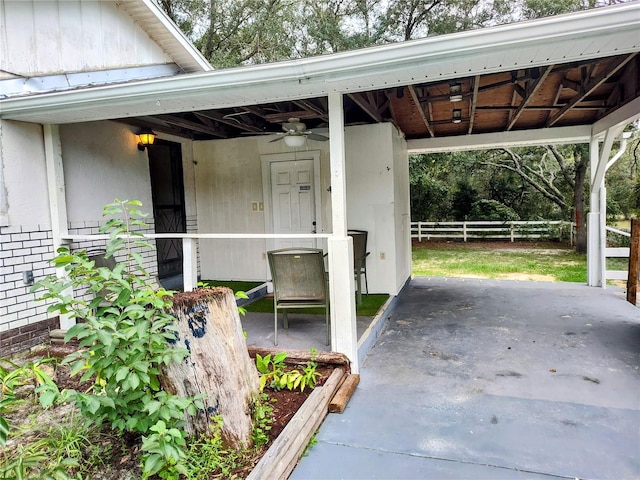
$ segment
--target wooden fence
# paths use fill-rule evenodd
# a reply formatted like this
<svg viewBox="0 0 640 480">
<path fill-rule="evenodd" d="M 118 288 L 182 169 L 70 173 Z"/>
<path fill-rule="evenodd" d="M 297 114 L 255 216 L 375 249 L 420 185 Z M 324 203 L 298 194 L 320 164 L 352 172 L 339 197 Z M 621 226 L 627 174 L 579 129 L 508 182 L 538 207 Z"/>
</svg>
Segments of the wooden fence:
<svg viewBox="0 0 640 480">
<path fill-rule="evenodd" d="M 420 241 L 434 239 L 461 239 L 465 242 L 471 239 L 508 239 L 512 242 L 522 239 L 568 240 L 571 246 L 574 242 L 574 223 L 562 221 L 459 221 L 457 222 L 411 222 L 411 237 Z"/>
</svg>

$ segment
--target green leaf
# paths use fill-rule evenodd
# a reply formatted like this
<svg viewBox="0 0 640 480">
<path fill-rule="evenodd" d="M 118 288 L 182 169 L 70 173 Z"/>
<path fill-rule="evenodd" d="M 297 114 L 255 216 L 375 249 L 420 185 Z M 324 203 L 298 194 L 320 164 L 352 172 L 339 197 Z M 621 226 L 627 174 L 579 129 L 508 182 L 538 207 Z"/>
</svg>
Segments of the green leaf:
<svg viewBox="0 0 640 480">
<path fill-rule="evenodd" d="M 0 417 L 0 446 L 4 446 L 9 433 L 9 426 L 6 420 L 1 416 Z"/>
<path fill-rule="evenodd" d="M 160 454 L 151 454 L 146 457 L 143 467 L 144 478 L 149 478 L 147 477 L 155 474 L 160 471 L 160 470 L 164 465 L 164 461 Z"/>
<path fill-rule="evenodd" d="M 49 390 L 42 392 L 39 398 L 40 404 L 45 408 L 46 408 L 52 405 L 55 401 L 58 396 L 57 392 L 56 392 L 52 390 Z"/>
<path fill-rule="evenodd" d="M 124 379 L 126 378 L 130 371 L 128 367 L 124 366 L 122 366 L 117 370 L 115 378 L 116 382 L 120 382 Z"/>
</svg>

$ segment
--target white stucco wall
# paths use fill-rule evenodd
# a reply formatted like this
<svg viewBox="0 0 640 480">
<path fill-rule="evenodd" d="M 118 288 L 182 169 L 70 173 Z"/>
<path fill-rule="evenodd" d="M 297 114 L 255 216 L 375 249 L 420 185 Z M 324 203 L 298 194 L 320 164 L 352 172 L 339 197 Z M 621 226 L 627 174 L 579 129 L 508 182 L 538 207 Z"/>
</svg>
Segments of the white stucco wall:
<svg viewBox="0 0 640 480">
<path fill-rule="evenodd" d="M 133 128 L 120 123 L 104 121 L 82 124 L 60 125 L 60 131 L 67 198 L 67 210 L 68 220 L 71 224 L 90 221 L 102 221 L 102 207 L 116 198 L 123 200 L 140 200 L 143 204 L 143 210 L 152 214 L 152 201 L 148 159 L 146 151 L 142 152 L 137 149 L 137 141 Z"/>
<path fill-rule="evenodd" d="M 396 193 L 396 187 L 404 181 L 401 159 L 403 154 L 407 163 L 406 146 L 403 139 L 398 139 L 395 129 L 391 124 L 377 124 L 348 128 L 346 137 L 347 173 L 347 212 L 349 228 L 365 230 L 369 231 L 367 250 L 371 252 L 367 260 L 367 268 L 369 288 L 370 293 L 397 293 L 408 276 L 406 273 L 404 248 L 398 252 L 398 237 L 403 234 L 397 230 L 399 220 L 394 217 L 405 209 L 397 207 L 397 200 L 403 196 L 401 191 Z M 408 192 L 408 172 L 404 189 Z M 399 170 L 400 178 L 396 178 Z"/>
<path fill-rule="evenodd" d="M 390 124 L 347 127 L 346 136 L 348 227 L 369 231 L 368 249 L 371 253 L 367 261 L 370 293 L 397 293 L 410 274 L 410 267 L 407 263 L 408 232 L 402 229 L 403 222 L 408 222 L 408 163 L 405 143 Z M 261 156 L 281 153 L 291 155 L 296 151 L 287 147 L 281 142 L 269 143 L 272 137 L 252 137 L 236 139 L 194 142 L 194 150 L 198 227 L 199 233 L 265 233 L 265 212 L 252 211 L 252 202 L 265 202 L 263 196 Z M 267 266 L 264 254 L 268 246 L 264 240 L 200 240 L 201 278 L 228 280 L 266 280 Z M 303 150 L 319 151 L 322 203 L 322 223 L 325 232 L 331 232 L 329 143 L 308 141 Z M 394 214 L 400 215 L 400 219 L 394 220 Z"/>
<path fill-rule="evenodd" d="M 392 138 L 392 142 L 394 165 L 394 201 L 395 221 L 396 285 L 399 290 L 411 276 L 412 270 L 412 259 L 410 217 L 410 198 L 409 165 L 406 140 L 393 128 Z"/>
<path fill-rule="evenodd" d="M 38 124 L 10 121 L 0 121 L 0 158 L 2 163 L 4 186 L 6 198 L 6 220 L 8 225 L 41 226 L 45 228 L 50 228 L 50 214 L 48 204 L 48 195 L 42 127 Z"/>
<path fill-rule="evenodd" d="M 0 69 L 16 75 L 28 76 L 156 64 L 173 63 L 162 50 L 122 8 L 112 1 L 71 0 L 56 1 L 28 0 L 4 0 L 0 9 L 0 22 L 3 27 L 0 31 L 0 51 L 8 53 L 0 56 Z"/>
<path fill-rule="evenodd" d="M 262 181 L 262 156 L 282 153 L 291 154 L 292 150 L 281 142 L 269 143 L 272 137 L 251 137 L 225 140 L 194 142 L 195 177 L 198 218 L 198 232 L 203 233 L 265 233 L 265 211 L 255 211 L 251 208 L 254 201 L 265 205 Z M 266 240 L 199 240 L 201 277 L 206 279 L 263 281 L 267 279 L 267 264 L 265 253 L 268 247 Z M 320 152 L 322 205 L 327 205 L 330 194 L 327 190 L 329 183 L 328 146 L 320 142 L 308 141 L 304 148 Z M 323 207 L 321 214 L 324 231 L 330 228 L 330 211 Z"/>
</svg>

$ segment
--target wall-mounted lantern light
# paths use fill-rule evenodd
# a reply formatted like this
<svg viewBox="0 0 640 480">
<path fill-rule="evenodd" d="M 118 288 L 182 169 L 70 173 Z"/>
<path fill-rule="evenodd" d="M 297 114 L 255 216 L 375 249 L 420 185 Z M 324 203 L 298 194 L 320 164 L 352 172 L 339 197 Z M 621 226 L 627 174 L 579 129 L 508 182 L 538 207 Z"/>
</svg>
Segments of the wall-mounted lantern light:
<svg viewBox="0 0 640 480">
<path fill-rule="evenodd" d="M 461 123 L 462 118 L 461 115 L 461 109 L 454 109 L 452 113 L 452 123 Z"/>
<path fill-rule="evenodd" d="M 138 149 L 143 152 L 148 146 L 153 144 L 155 140 L 155 134 L 149 129 L 143 129 L 137 134 L 138 142 Z"/>
</svg>

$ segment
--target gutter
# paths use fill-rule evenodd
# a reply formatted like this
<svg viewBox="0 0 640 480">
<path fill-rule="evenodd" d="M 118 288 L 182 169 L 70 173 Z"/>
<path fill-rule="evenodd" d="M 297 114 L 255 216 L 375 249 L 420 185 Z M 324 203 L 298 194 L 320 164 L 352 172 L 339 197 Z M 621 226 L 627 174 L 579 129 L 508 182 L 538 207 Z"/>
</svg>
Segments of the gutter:
<svg viewBox="0 0 640 480">
<path fill-rule="evenodd" d="M 4 100 L 0 101 L 1 118 L 49 122 L 60 113 L 69 112 L 69 118 L 61 118 L 63 123 L 212 108 L 218 108 L 313 97 L 335 92 L 347 93 L 470 76 L 504 71 L 517 68 L 517 64 L 499 63 L 506 55 L 531 50 L 531 56 L 523 68 L 631 53 L 640 50 L 640 1 L 571 14 L 524 22 L 310 58 L 136 82 Z M 588 40 L 584 49 L 575 48 L 580 40 Z M 196 98 L 200 94 L 207 99 Z"/>
</svg>

